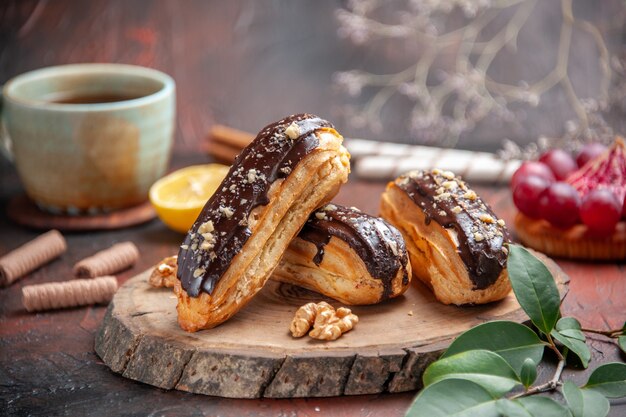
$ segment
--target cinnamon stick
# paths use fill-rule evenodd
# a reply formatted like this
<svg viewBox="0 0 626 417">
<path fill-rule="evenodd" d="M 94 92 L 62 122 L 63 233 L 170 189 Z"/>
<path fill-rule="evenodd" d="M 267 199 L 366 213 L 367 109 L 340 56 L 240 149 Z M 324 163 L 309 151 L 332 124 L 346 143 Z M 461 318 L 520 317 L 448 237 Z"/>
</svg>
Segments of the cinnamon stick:
<svg viewBox="0 0 626 417">
<path fill-rule="evenodd" d="M 219 124 L 215 124 L 211 129 L 209 135 L 210 139 L 215 142 L 219 142 L 225 145 L 237 148 L 241 150 L 250 144 L 254 138 L 254 134 L 237 129 Z"/>
<path fill-rule="evenodd" d="M 230 146 L 217 142 L 208 142 L 205 148 L 207 153 L 215 158 L 219 161 L 231 164 L 242 149 Z"/>
</svg>

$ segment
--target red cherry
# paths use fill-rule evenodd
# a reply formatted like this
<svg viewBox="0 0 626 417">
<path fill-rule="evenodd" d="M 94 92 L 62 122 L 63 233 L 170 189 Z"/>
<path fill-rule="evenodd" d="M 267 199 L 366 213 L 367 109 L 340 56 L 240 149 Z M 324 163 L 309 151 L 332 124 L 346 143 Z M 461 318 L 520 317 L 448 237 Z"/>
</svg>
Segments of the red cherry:
<svg viewBox="0 0 626 417">
<path fill-rule="evenodd" d="M 542 192 L 539 198 L 539 212 L 542 218 L 546 219 L 553 225 L 560 228 L 568 228 L 574 225 L 578 222 L 579 217 L 580 197 L 575 188 L 564 182 L 555 182 Z"/>
<path fill-rule="evenodd" d="M 581 167 L 586 164 L 589 160 L 593 159 L 607 150 L 606 146 L 600 143 L 590 143 L 585 145 L 584 145 L 577 157 L 576 160 L 578 167 Z"/>
<path fill-rule="evenodd" d="M 551 183 L 556 180 L 554 175 L 548 166 L 541 162 L 533 161 L 524 161 L 520 166 L 513 175 L 511 179 L 510 186 L 513 191 L 516 188 L 521 179 L 531 176 L 537 176 L 542 178 Z"/>
<path fill-rule="evenodd" d="M 557 180 L 561 181 L 566 179 L 568 175 L 575 171 L 577 169 L 577 165 L 571 155 L 565 151 L 560 149 L 552 149 L 540 156 L 539 161 L 544 163 L 551 169 Z"/>
<path fill-rule="evenodd" d="M 513 199 L 516 206 L 521 212 L 530 217 L 536 218 L 540 218 L 539 207 L 539 196 L 549 187 L 550 183 L 543 178 L 536 176 L 531 176 L 520 179 L 513 193 Z"/>
<path fill-rule="evenodd" d="M 580 216 L 584 224 L 588 226 L 591 232 L 602 235 L 611 234 L 615 228 L 620 219 L 622 211 L 622 206 L 619 200 L 610 190 L 604 189 L 597 189 L 590 192 L 584 199 L 580 209 Z"/>
</svg>

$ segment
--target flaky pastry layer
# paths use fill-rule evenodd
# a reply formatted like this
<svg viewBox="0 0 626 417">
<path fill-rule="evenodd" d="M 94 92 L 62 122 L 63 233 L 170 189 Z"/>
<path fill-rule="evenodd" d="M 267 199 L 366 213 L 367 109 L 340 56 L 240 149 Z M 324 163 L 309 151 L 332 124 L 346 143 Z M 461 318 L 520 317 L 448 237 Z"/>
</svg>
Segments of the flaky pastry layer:
<svg viewBox="0 0 626 417">
<path fill-rule="evenodd" d="M 382 196 L 381 203 L 381 216 L 399 229 L 404 236 L 414 276 L 431 288 L 436 298 L 442 303 L 459 305 L 470 304 L 481 304 L 499 300 L 505 297 L 511 289 L 506 268 L 502 270 L 493 284 L 484 289 L 475 289 L 475 285 L 470 278 L 465 264 L 460 257 L 457 250 L 458 244 L 458 234 L 452 229 L 445 228 L 435 221 L 426 222 L 426 217 L 422 209 L 401 189 L 392 181 Z"/>
<path fill-rule="evenodd" d="M 333 236 L 324 248 L 324 256 L 319 266 L 313 260 L 317 252 L 317 248 L 315 244 L 297 237 L 292 241 L 281 262 L 272 275 L 271 279 L 307 288 L 320 293 L 348 305 L 361 305 L 376 304 L 388 298 L 394 298 L 404 293 L 410 285 L 411 269 L 409 262 L 404 267 L 400 267 L 390 283 L 391 290 L 389 296 L 384 296 L 384 285 L 381 279 L 372 276 L 360 256 L 345 242 L 338 238 Z"/>
<path fill-rule="evenodd" d="M 219 280 L 212 293 L 202 292 L 196 297 L 190 296 L 182 287 L 180 280 L 176 281 L 174 291 L 178 298 L 178 322 L 183 329 L 190 332 L 214 327 L 227 320 L 249 302 L 254 295 L 261 289 L 280 260 L 289 243 L 304 224 L 311 212 L 331 199 L 338 191 L 341 184 L 346 182 L 349 171 L 349 154 L 341 144 L 343 138 L 331 129 L 317 131 L 318 143 L 316 148 L 302 158 L 285 179 L 279 179 L 273 182 L 268 193 L 269 204 L 256 207 L 248 217 L 248 226 L 252 233 Z"/>
<path fill-rule="evenodd" d="M 515 219 L 515 231 L 521 242 L 525 245 L 551 256 L 587 260 L 626 260 L 626 222 L 620 222 L 613 233 L 608 236 L 594 236 L 585 225 L 579 224 L 565 230 L 554 227 L 546 220 L 530 218 L 519 212 Z"/>
</svg>

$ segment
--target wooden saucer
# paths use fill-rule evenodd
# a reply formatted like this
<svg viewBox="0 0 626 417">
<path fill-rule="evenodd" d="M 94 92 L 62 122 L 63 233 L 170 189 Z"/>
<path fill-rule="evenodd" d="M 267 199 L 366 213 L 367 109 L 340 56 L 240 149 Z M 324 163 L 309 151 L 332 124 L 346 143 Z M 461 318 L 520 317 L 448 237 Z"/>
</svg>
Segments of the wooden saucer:
<svg viewBox="0 0 626 417">
<path fill-rule="evenodd" d="M 119 229 L 144 223 L 155 218 L 156 214 L 152 206 L 148 201 L 139 205 L 123 209 L 116 210 L 105 214 L 71 216 L 67 215 L 57 215 L 42 211 L 25 195 L 17 195 L 10 200 L 7 206 L 7 214 L 10 219 L 20 225 L 38 229 L 57 229 L 63 231 L 82 231 Z"/>
</svg>

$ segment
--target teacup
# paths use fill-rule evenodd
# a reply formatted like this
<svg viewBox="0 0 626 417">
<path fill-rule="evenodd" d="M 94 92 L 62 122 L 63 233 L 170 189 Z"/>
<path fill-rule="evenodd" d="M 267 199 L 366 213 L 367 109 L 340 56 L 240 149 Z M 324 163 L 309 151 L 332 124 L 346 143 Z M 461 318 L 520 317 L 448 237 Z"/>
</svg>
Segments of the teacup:
<svg viewBox="0 0 626 417">
<path fill-rule="evenodd" d="M 77 214 L 93 214 L 135 205 L 147 199 L 149 187 L 164 174 L 168 164 L 173 140 L 175 109 L 175 83 L 171 77 L 154 69 L 120 64 L 78 64 L 44 68 L 17 76 L 4 85 L 2 114 L 8 139 L 17 170 L 27 194 L 40 208 L 54 213 Z"/>
</svg>

